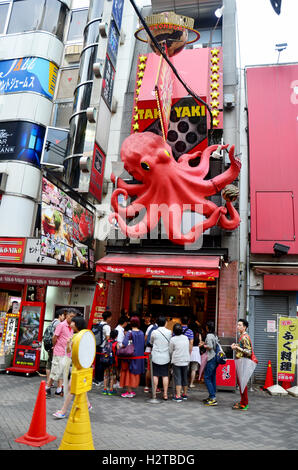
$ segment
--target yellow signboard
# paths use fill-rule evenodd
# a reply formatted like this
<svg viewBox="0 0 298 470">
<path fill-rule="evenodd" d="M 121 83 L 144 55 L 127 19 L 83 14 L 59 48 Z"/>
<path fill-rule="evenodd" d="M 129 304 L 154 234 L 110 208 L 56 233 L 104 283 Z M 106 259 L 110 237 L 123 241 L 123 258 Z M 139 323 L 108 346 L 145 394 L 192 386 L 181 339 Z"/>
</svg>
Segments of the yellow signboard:
<svg viewBox="0 0 298 470">
<path fill-rule="evenodd" d="M 278 381 L 287 381 L 291 382 L 294 381 L 295 373 L 296 359 L 298 339 L 298 318 L 284 317 L 279 317 L 278 352 Z"/>
</svg>

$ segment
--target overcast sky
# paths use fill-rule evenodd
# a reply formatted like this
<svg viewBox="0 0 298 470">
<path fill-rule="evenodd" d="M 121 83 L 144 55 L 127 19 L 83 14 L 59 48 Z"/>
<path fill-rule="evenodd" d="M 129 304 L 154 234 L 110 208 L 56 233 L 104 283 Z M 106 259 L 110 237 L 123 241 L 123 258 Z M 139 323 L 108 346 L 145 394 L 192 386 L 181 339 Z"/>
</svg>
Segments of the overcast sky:
<svg viewBox="0 0 298 470">
<path fill-rule="evenodd" d="M 292 62 L 298 62 L 298 30 L 297 26 L 298 20 L 298 0 L 282 0 L 281 12 L 278 16 L 273 9 L 269 0 L 236 0 L 237 4 L 239 35 L 241 59 L 241 67 L 246 65 L 265 64 L 272 64 L 277 62 L 278 58 L 278 53 L 275 49 L 275 45 L 279 43 L 288 43 L 287 48 L 279 54 L 279 63 Z"/>
</svg>

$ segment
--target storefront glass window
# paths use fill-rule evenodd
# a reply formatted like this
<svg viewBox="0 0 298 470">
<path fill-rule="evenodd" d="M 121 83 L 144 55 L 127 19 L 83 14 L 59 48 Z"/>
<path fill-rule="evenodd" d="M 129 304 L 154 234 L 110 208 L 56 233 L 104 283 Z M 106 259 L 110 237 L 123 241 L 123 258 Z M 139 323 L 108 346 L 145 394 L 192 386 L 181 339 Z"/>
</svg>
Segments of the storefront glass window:
<svg viewBox="0 0 298 470">
<path fill-rule="evenodd" d="M 33 0 L 15 0 L 13 3 L 12 10 L 7 33 L 10 34 L 31 31 L 41 30 L 49 32 L 56 35 L 58 39 L 62 40 L 65 20 L 68 8 L 58 0 L 43 0 L 39 1 Z"/>
<path fill-rule="evenodd" d="M 7 3 L 3 3 L 5 4 L 0 4 L 0 34 L 3 34 L 6 22 L 8 10 L 9 8 L 9 4 Z"/>
<path fill-rule="evenodd" d="M 67 39 L 67 41 L 79 41 L 79 40 L 83 41 L 83 32 L 87 21 L 88 9 L 83 9 L 85 10 L 73 10 L 71 14 L 71 18 L 70 23 Z"/>
</svg>

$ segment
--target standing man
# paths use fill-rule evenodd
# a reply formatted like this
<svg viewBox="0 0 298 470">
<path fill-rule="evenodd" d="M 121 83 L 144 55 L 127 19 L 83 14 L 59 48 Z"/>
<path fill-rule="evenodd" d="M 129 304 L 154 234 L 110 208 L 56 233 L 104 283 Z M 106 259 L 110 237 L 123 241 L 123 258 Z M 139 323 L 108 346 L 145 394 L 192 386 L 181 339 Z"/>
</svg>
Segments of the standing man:
<svg viewBox="0 0 298 470">
<path fill-rule="evenodd" d="M 207 351 L 207 362 L 204 373 L 204 379 L 209 393 L 209 397 L 203 400 L 203 403 L 208 406 L 217 406 L 218 404 L 216 398 L 216 376 L 217 362 L 215 353 L 217 340 L 217 336 L 215 334 L 215 327 L 214 322 L 208 321 L 206 325 L 207 336 L 206 337 L 204 346 Z"/>
<path fill-rule="evenodd" d="M 246 411 L 248 408 L 248 393 L 247 384 L 255 368 L 258 360 L 254 357 L 253 353 L 251 340 L 249 336 L 246 331 L 248 327 L 248 322 L 244 319 L 239 319 L 237 324 L 237 328 L 239 335 L 239 343 L 232 343 L 231 348 L 236 352 L 236 366 L 237 378 L 239 386 L 241 399 L 240 403 L 235 403 L 232 408 L 238 410 Z M 253 356 L 254 360 L 251 360 Z"/>
<path fill-rule="evenodd" d="M 52 322 L 54 334 L 56 328 L 59 323 L 64 321 L 65 319 L 65 315 L 64 310 L 60 309 L 55 313 L 55 317 L 53 321 Z M 53 347 L 52 349 L 48 351 L 48 359 L 46 365 L 46 372 L 47 382 L 49 381 L 50 377 L 51 368 L 52 364 L 53 354 Z"/>
<path fill-rule="evenodd" d="M 102 333 L 102 343 L 96 346 L 96 352 L 97 352 L 95 362 L 95 377 L 93 383 L 97 386 L 103 385 L 104 375 L 104 368 L 100 360 L 100 355 L 106 343 L 110 338 L 110 334 L 111 330 L 110 324 L 112 319 L 112 311 L 104 311 L 102 316 L 103 316 L 102 322 L 101 320 L 98 325 Z"/>
<path fill-rule="evenodd" d="M 192 352 L 193 345 L 194 339 L 194 335 L 193 330 L 190 329 L 188 325 L 189 321 L 188 317 L 187 316 L 183 316 L 182 319 L 181 324 L 182 322 L 182 331 L 185 336 L 187 336 L 187 337 L 189 341 L 189 349 L 190 355 Z"/>
<path fill-rule="evenodd" d="M 120 347 L 122 347 L 122 343 L 124 339 L 125 333 L 125 329 L 128 324 L 129 319 L 125 316 L 124 315 L 120 316 L 118 325 L 117 325 L 116 329 L 118 332 L 117 341 Z"/>
<path fill-rule="evenodd" d="M 70 310 L 66 313 L 65 320 L 61 322 L 56 326 L 55 333 L 53 337 L 53 357 L 51 370 L 50 377 L 47 383 L 46 388 L 46 392 L 47 398 L 51 398 L 51 386 L 54 380 L 58 380 L 58 386 L 55 395 L 63 396 L 63 375 L 65 363 L 65 357 L 71 357 L 71 353 L 67 353 L 66 349 L 69 338 L 73 335 L 73 330 L 70 325 L 72 320 L 76 315 L 75 313 Z"/>
</svg>

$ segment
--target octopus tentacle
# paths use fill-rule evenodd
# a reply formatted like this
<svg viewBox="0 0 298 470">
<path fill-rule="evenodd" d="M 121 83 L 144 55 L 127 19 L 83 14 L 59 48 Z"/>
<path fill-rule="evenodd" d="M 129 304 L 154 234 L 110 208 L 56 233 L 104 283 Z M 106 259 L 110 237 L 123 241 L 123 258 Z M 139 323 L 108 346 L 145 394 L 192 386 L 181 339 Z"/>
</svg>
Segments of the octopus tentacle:
<svg viewBox="0 0 298 470">
<path fill-rule="evenodd" d="M 125 182 L 120 178 L 118 178 L 117 181 L 117 188 L 115 189 L 123 189 L 127 191 L 127 192 L 130 196 L 141 195 L 144 190 L 144 184 L 129 184 Z M 114 174 L 112 172 L 111 176 L 111 180 L 115 185 L 116 181 L 116 178 Z"/>
<path fill-rule="evenodd" d="M 240 217 L 237 211 L 231 202 L 227 201 L 229 202 L 226 202 L 226 208 L 227 208 L 230 219 L 227 218 L 226 215 L 222 215 L 219 220 L 218 225 L 227 230 L 233 230 L 239 226 L 240 222 Z"/>
<path fill-rule="evenodd" d="M 145 235 L 153 229 L 154 229 L 158 222 L 160 217 L 157 213 L 151 214 L 150 210 L 145 212 L 146 213 L 141 221 L 134 225 L 128 225 L 119 213 L 111 213 L 109 217 L 109 221 L 112 225 L 114 219 L 116 220 L 121 230 L 127 237 L 132 238 L 139 238 Z"/>
</svg>

